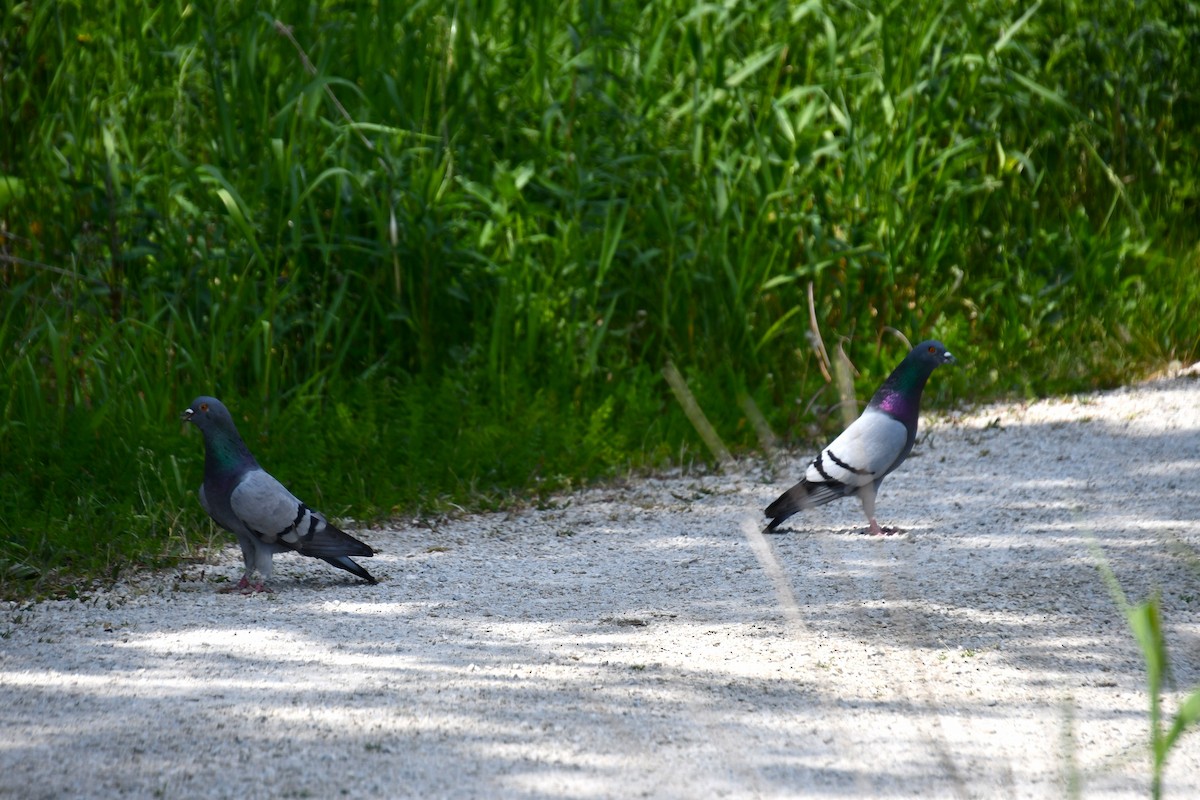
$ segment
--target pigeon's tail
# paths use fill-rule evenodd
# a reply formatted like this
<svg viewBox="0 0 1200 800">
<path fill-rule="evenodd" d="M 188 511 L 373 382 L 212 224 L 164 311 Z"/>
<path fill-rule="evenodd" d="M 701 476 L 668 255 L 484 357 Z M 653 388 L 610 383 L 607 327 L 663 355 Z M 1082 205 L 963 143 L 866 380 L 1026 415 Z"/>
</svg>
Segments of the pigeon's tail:
<svg viewBox="0 0 1200 800">
<path fill-rule="evenodd" d="M 370 557 L 374 555 L 373 548 L 320 518 L 320 524 L 310 528 L 310 532 L 303 537 L 298 549 L 306 555 L 323 558 L 339 556 L 351 556 Z"/>
<path fill-rule="evenodd" d="M 336 557 L 328 556 L 322 556 L 321 558 L 328 563 L 334 566 L 347 571 L 361 578 L 371 585 L 377 584 L 377 580 L 364 568 L 348 556 L 340 556 Z"/>
<path fill-rule="evenodd" d="M 378 583 L 367 571 L 350 557 L 372 557 L 375 551 L 368 545 L 321 519 L 323 524 L 317 528 L 304 540 L 302 545 L 298 550 L 302 553 L 311 557 L 319 558 L 334 566 L 347 571 L 372 584 Z"/>
<path fill-rule="evenodd" d="M 779 525 L 792 516 L 807 507 L 805 484 L 801 483 L 784 493 L 767 507 L 764 513 L 770 520 L 766 527 L 766 532 L 773 532 Z"/>
<path fill-rule="evenodd" d="M 844 496 L 846 487 L 839 482 L 813 483 L 806 480 L 802 480 L 784 493 L 767 507 L 764 513 L 770 520 L 766 528 L 766 532 L 772 532 L 783 522 L 800 511 L 827 503 Z"/>
</svg>

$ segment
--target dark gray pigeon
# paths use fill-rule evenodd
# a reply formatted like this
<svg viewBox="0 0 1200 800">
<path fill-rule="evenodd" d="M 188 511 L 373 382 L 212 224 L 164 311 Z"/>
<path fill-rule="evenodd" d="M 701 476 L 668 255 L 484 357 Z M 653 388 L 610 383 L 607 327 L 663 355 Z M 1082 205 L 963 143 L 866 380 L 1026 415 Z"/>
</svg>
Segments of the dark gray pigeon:
<svg viewBox="0 0 1200 800">
<path fill-rule="evenodd" d="M 771 519 L 765 531 L 773 531 L 784 521 L 799 511 L 853 495 L 859 498 L 869 522 L 871 534 L 895 533 L 895 529 L 883 530 L 875 519 L 875 498 L 883 479 L 906 459 L 913 447 L 917 433 L 920 399 L 927 380 L 935 367 L 956 362 L 940 341 L 928 340 L 915 346 L 878 389 L 861 415 L 810 463 L 802 480 L 765 508 L 765 515 Z"/>
<path fill-rule="evenodd" d="M 321 514 L 311 509 L 293 495 L 277 480 L 261 468 L 240 436 L 228 409 L 217 399 L 203 396 L 195 399 L 181 415 L 181 419 L 195 424 L 203 434 L 205 446 L 205 475 L 198 494 L 202 507 L 218 524 L 236 535 L 243 554 L 246 570 L 235 589 L 245 592 L 271 591 L 265 586 L 272 573 L 272 555 L 277 552 L 294 551 L 306 556 L 318 558 L 358 576 L 373 585 L 377 581 L 350 556 L 369 557 L 375 555 L 372 548 L 330 524 Z M 250 577 L 256 568 L 261 577 L 260 582 L 251 586 Z"/>
</svg>

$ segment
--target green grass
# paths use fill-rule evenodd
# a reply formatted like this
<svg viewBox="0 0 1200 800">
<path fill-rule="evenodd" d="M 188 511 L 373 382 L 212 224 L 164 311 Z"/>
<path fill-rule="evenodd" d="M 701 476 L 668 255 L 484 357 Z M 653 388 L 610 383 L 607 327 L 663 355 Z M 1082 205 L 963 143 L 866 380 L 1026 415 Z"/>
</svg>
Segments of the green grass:
<svg viewBox="0 0 1200 800">
<path fill-rule="evenodd" d="M 1149 752 L 1151 764 L 1150 796 L 1156 800 L 1164 795 L 1163 780 L 1167 759 L 1183 734 L 1200 722 L 1200 687 L 1190 691 L 1180 704 L 1168 727 L 1164 727 L 1163 689 L 1173 684 L 1162 616 L 1161 599 L 1155 595 L 1135 605 L 1129 602 L 1098 542 L 1093 540 L 1090 545 L 1097 567 L 1110 592 L 1115 605 L 1125 618 L 1142 654 L 1145 663 L 1149 713 Z"/>
<path fill-rule="evenodd" d="M 718 434 L 737 448 L 756 444 L 755 405 L 777 433 L 810 424 L 809 400 L 825 385 L 809 344 L 808 291 L 825 340 L 847 337 L 863 395 L 903 353 L 890 331 L 941 337 L 968 366 L 931 386 L 931 404 L 1016 393 L 1034 395 L 1114 385 L 1200 353 L 1198 207 L 1197 14 L 1176 3 L 993 2 L 654 4 L 267 2 L 112 2 L 101 9 L 80 3 L 11 3 L 0 18 L 0 407 L 0 592 L 38 592 L 185 554 L 209 532 L 192 494 L 200 479 L 200 439 L 180 434 L 177 413 L 200 392 L 225 398 L 263 462 L 331 513 L 360 517 L 501 504 L 624 469 L 708 456 L 660 372 L 672 361 Z"/>
</svg>

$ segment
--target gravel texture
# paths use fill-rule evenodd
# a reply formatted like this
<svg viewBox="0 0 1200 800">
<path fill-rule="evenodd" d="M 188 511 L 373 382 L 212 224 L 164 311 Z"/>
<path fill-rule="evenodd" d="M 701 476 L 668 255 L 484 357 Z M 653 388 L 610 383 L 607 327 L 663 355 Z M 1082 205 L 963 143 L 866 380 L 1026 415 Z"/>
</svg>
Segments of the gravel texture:
<svg viewBox="0 0 1200 800">
<path fill-rule="evenodd" d="M 1175 682 L 1163 699 L 1171 713 L 1200 679 L 1200 381 L 1184 376 L 1100 395 L 978 409 L 926 420 L 913 457 L 884 483 L 879 522 L 907 529 L 905 536 L 869 538 L 856 500 L 845 501 L 793 517 L 782 535 L 761 536 L 761 509 L 799 476 L 810 454 L 739 463 L 720 474 L 669 474 L 565 495 L 540 508 L 355 532 L 381 552 L 366 564 L 382 583 L 372 588 L 316 560 L 278 556 L 272 595 L 217 594 L 241 573 L 234 541 L 208 564 L 145 575 L 80 600 L 0 605 L 0 795 L 18 797 L 520 797 L 524 798 L 733 797 L 1147 797 L 1150 777 L 1148 701 L 1141 655 L 1096 565 L 1102 553 L 1132 602 L 1160 591 Z M 1200 797 L 1200 732 L 1191 731 L 1169 757 L 1165 785 L 1168 797 Z"/>
</svg>

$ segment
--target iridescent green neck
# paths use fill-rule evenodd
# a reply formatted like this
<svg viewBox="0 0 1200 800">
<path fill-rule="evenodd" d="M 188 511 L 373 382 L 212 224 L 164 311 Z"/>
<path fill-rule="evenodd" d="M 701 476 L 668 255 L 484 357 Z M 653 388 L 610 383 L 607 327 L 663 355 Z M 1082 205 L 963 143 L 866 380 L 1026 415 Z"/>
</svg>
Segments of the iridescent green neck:
<svg viewBox="0 0 1200 800">
<path fill-rule="evenodd" d="M 231 434 L 224 431 L 213 431 L 206 435 L 205 460 L 206 473 L 213 474 L 219 472 L 228 472 L 248 464 L 256 463 L 254 458 L 239 435 L 235 431 Z"/>
<path fill-rule="evenodd" d="M 921 395 L 933 369 L 933 365 L 917 361 L 911 361 L 907 358 L 899 364 L 873 396 L 870 405 L 907 424 L 915 425 L 918 417 Z"/>
</svg>

